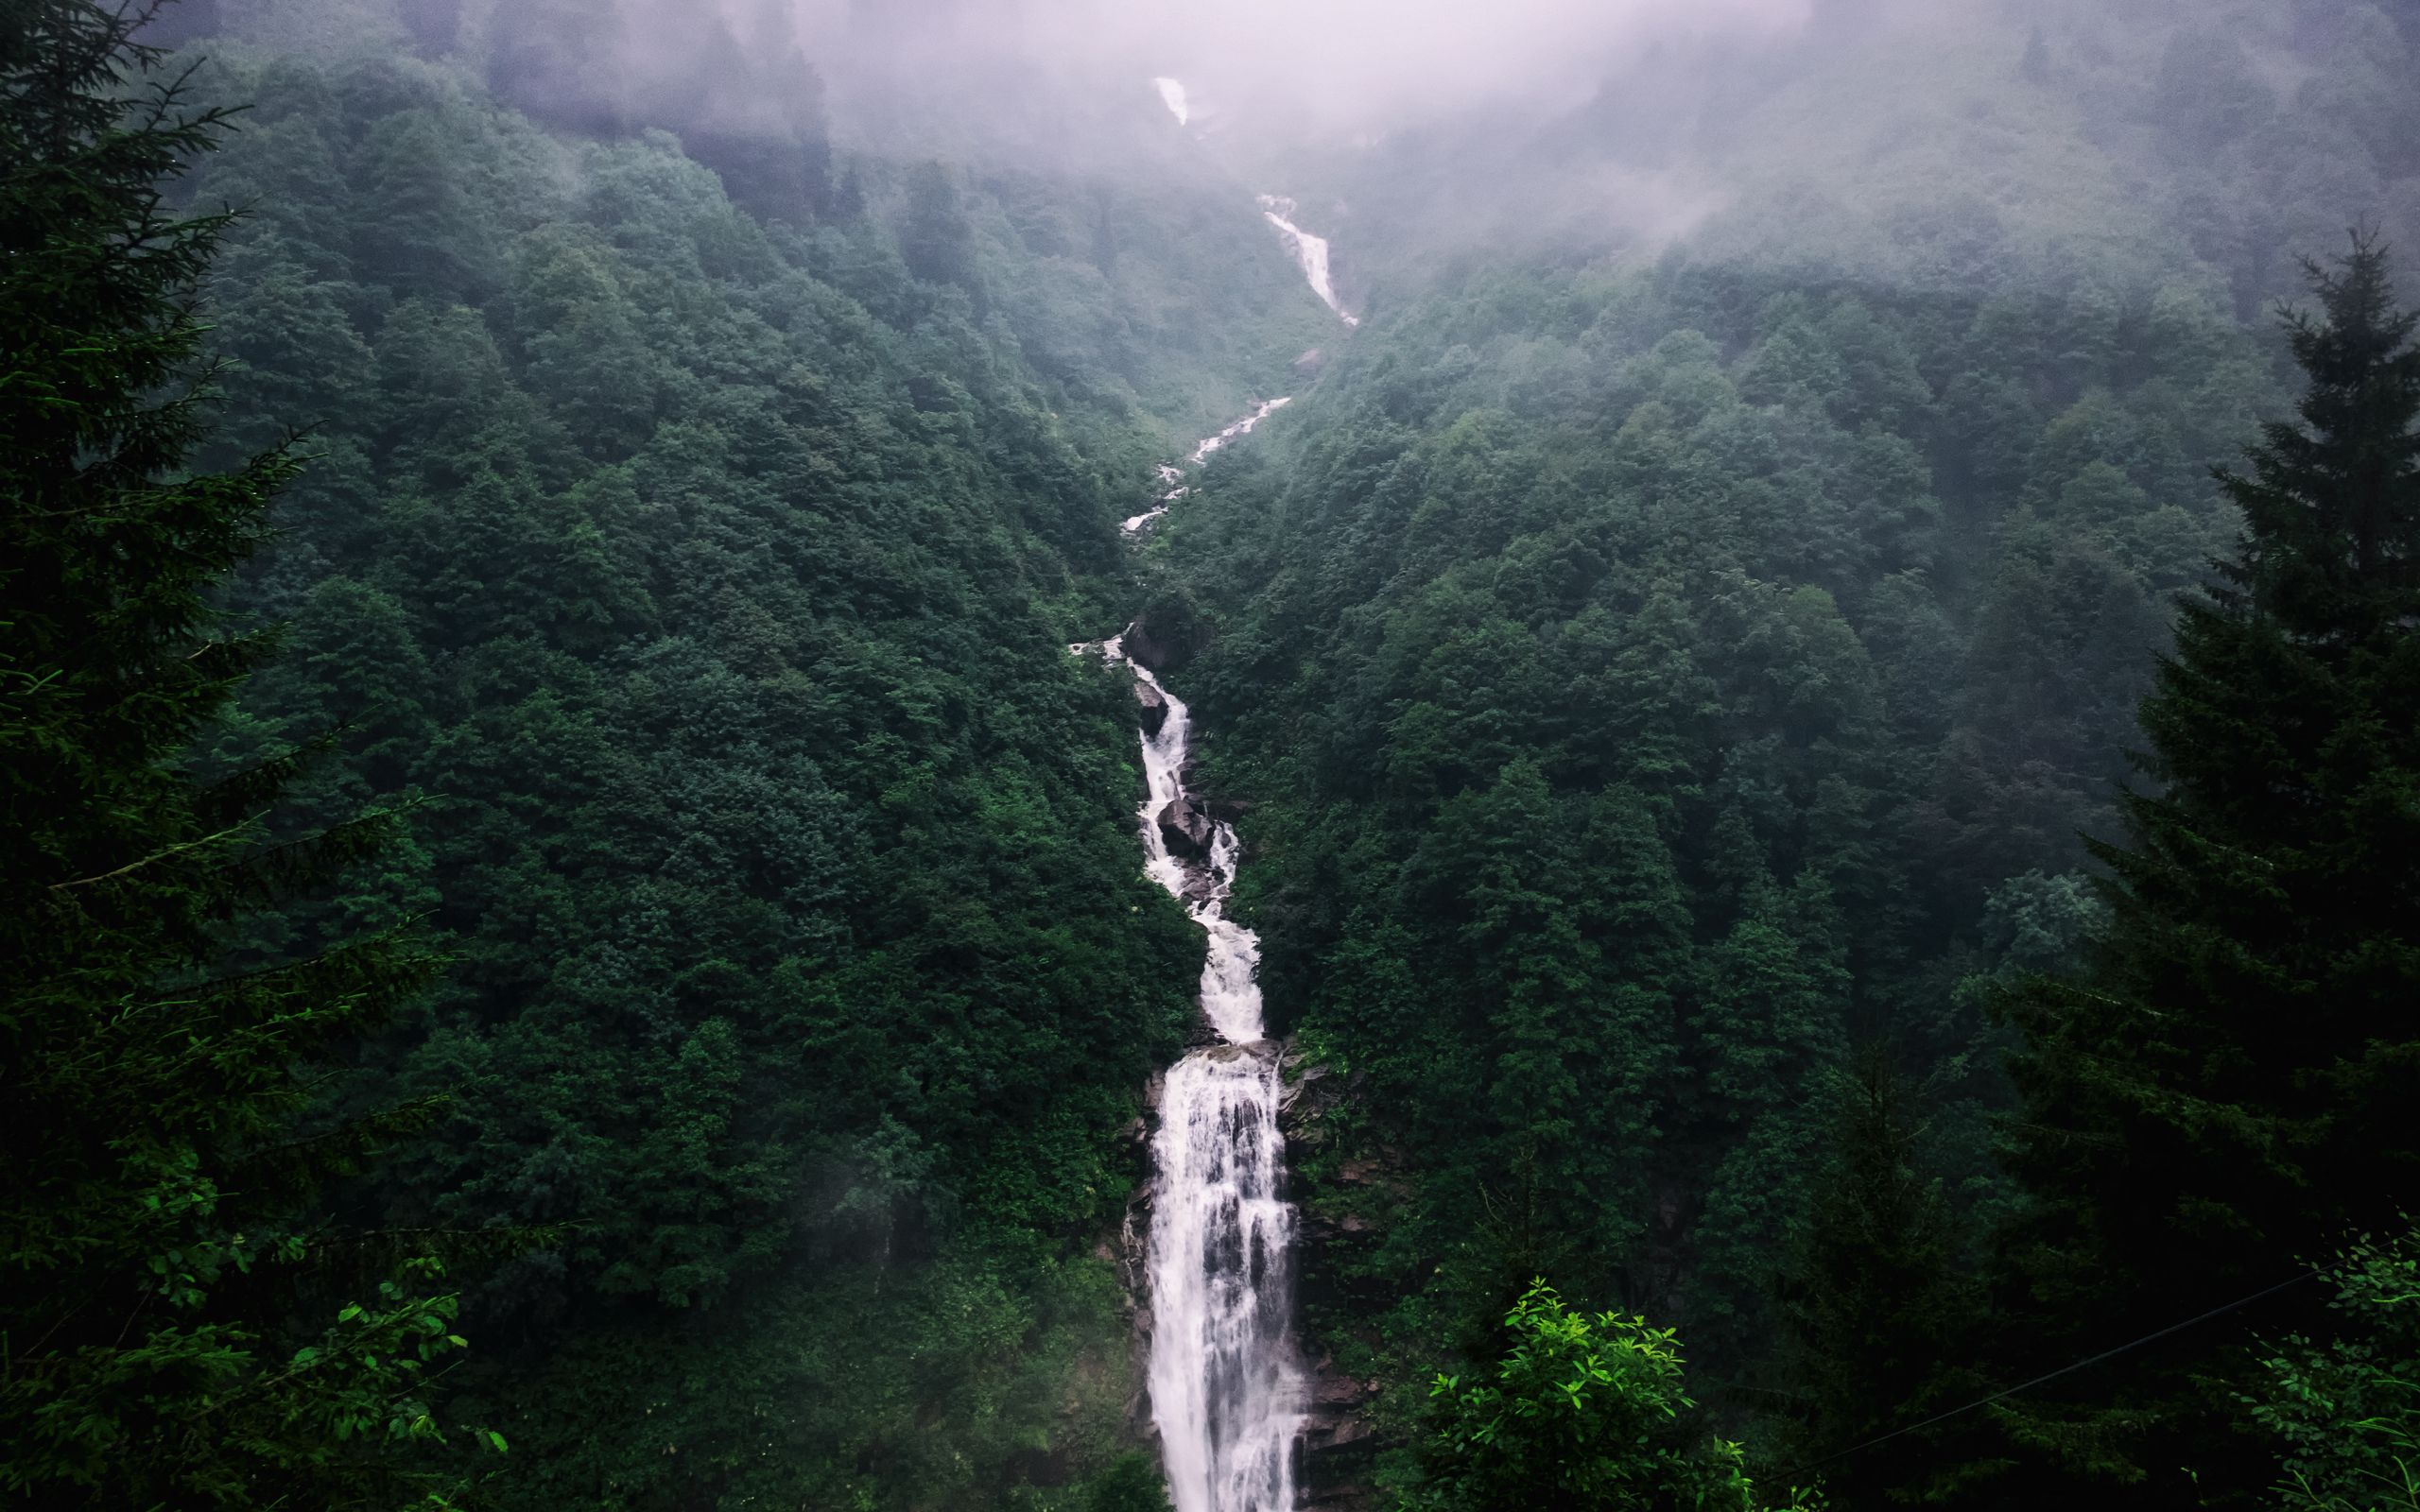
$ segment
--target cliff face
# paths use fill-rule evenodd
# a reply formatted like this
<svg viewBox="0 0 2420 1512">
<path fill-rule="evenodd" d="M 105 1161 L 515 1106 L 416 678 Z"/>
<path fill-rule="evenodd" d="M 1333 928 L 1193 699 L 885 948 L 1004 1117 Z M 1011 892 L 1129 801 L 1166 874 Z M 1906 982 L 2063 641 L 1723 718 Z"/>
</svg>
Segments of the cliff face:
<svg viewBox="0 0 2420 1512">
<path fill-rule="evenodd" d="M 1375 1418 L 1381 1382 L 1345 1369 L 1340 1356 L 1363 1352 L 1354 1347 L 1377 1341 L 1333 1335 L 1334 1320 L 1345 1314 L 1340 1262 L 1375 1240 L 1382 1211 L 1395 1191 L 1383 1160 L 1341 1158 L 1338 1125 L 1358 1091 L 1360 1077 L 1339 1075 L 1308 1058 L 1290 1038 L 1285 1043 L 1284 1071 L 1288 1091 L 1280 1114 L 1294 1176 L 1294 1193 L 1301 1214 L 1297 1247 L 1298 1306 L 1309 1398 L 1301 1436 L 1301 1505 L 1318 1512 L 1366 1512 L 1379 1504 L 1373 1479 L 1376 1451 L 1383 1445 Z"/>
</svg>

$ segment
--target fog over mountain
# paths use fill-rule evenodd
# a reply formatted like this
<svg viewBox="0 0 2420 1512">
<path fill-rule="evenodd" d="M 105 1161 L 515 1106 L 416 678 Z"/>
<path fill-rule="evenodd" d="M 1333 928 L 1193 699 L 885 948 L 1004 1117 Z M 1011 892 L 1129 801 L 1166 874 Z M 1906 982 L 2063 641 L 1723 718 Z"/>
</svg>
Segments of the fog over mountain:
<svg viewBox="0 0 2420 1512">
<path fill-rule="evenodd" d="M 1707 38 L 1785 35 L 1807 25 L 1814 0 L 1318 0 L 1304 5 L 1279 0 L 1041 0 L 933 9 L 803 0 L 798 10 L 805 33 L 912 67 L 982 60 L 1005 68 L 1180 76 L 1214 112 L 1270 112 L 1322 133 L 1365 134 L 1507 103 L 1548 111 L 1587 98 L 1608 72 L 1656 46 Z"/>
</svg>

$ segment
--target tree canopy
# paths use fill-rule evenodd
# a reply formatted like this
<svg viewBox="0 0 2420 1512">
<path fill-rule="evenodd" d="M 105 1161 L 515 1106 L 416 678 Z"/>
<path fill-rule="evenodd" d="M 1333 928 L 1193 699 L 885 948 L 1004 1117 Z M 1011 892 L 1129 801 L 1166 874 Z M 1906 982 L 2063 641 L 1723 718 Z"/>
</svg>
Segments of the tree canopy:
<svg viewBox="0 0 2420 1512">
<path fill-rule="evenodd" d="M 275 447 L 219 472 L 186 466 L 208 437 L 196 294 L 227 224 L 164 209 L 157 184 L 222 140 L 228 112 L 196 104 L 186 77 L 133 39 L 134 13 L 72 0 L 11 6 L 0 26 L 0 317 L 8 368 L 0 387 L 0 760 L 8 794 L 0 848 L 0 1077 L 14 1133 L 0 1188 L 0 1414 L 9 1427 L 0 1487 L 41 1505 L 352 1505 L 441 1492 L 450 1477 L 413 1448 L 441 1436 L 427 1396 L 431 1364 L 457 1349 L 456 1301 L 415 1240 L 332 1228 L 320 1188 L 434 1116 L 427 1101 L 327 1110 L 314 1091 L 359 1038 L 392 1016 L 431 976 L 435 958 L 407 927 L 313 927 L 257 942 L 247 939 L 396 844 L 394 816 L 375 810 L 294 833 L 274 820 L 310 749 L 296 740 L 216 770 L 193 758 L 273 642 L 228 624 L 215 592 L 263 542 L 270 496 L 294 476 L 297 457 Z"/>
</svg>

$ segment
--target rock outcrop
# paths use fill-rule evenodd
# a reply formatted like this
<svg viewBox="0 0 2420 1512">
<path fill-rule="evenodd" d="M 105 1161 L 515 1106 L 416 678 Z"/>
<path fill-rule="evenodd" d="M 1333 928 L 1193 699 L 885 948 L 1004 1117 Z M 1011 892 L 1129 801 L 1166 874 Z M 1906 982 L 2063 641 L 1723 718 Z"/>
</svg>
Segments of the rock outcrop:
<svg viewBox="0 0 2420 1512">
<path fill-rule="evenodd" d="M 1182 860 L 1199 860 L 1207 858 L 1215 827 L 1209 816 L 1188 798 L 1181 796 L 1162 809 L 1155 821 L 1170 854 Z"/>
<path fill-rule="evenodd" d="M 1139 708 L 1141 727 L 1147 735 L 1156 736 L 1164 727 L 1168 714 L 1168 704 L 1166 696 L 1158 688 L 1138 679 L 1132 686 Z"/>
<path fill-rule="evenodd" d="M 1372 1482 L 1377 1447 L 1371 1416 L 1381 1383 L 1340 1371 L 1331 1354 L 1306 1360 L 1308 1399 L 1301 1431 L 1302 1465 L 1299 1503 L 1305 1512 L 1373 1512 L 1379 1503 Z M 1378 1227 L 1362 1211 L 1366 1206 L 1383 1211 L 1393 1177 L 1383 1160 L 1345 1160 L 1303 1196 L 1296 1259 L 1305 1301 L 1336 1302 L 1325 1293 L 1341 1250 L 1367 1249 Z M 1284 1062 L 1288 1085 L 1278 1118 L 1298 1169 L 1330 1143 L 1329 1116 L 1360 1093 L 1360 1076 L 1341 1076 L 1305 1056 L 1288 1040 Z"/>
<path fill-rule="evenodd" d="M 1136 663 L 1163 675 L 1181 671 L 1214 640 L 1213 630 L 1189 601 L 1173 593 L 1156 596 L 1125 630 L 1121 643 L 1125 655 Z"/>
</svg>

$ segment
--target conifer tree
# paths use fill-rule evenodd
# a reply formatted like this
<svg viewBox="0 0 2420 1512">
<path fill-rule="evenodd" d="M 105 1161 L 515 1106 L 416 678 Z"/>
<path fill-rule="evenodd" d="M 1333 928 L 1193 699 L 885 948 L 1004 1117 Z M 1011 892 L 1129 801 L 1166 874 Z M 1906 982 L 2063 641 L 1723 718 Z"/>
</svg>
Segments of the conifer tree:
<svg viewBox="0 0 2420 1512">
<path fill-rule="evenodd" d="M 2033 1202 L 2010 1242 L 2011 1308 L 2028 1337 L 2010 1364 L 2048 1366 L 2118 1345 L 2287 1281 L 2365 1229 L 2388 1228 L 2420 1183 L 2420 352 L 2411 346 L 2416 318 L 2394 308 L 2384 247 L 2361 237 L 2335 270 L 2310 269 L 2322 317 L 2289 318 L 2291 347 L 2309 382 L 2298 422 L 2269 425 L 2245 474 L 2221 473 L 2246 526 L 2216 590 L 2181 607 L 2176 646 L 2141 708 L 2147 784 L 2125 799 L 2126 843 L 2100 846 L 2112 917 L 2081 980 L 2028 982 L 2005 1005 L 2025 1040 L 2011 1068 L 2025 1102 L 2007 1153 Z M 2317 1322 L 2323 1287 L 2287 1290 L 2059 1382 L 2000 1414 L 2041 1495 L 2078 1477 L 2136 1486 L 2148 1504 L 2221 1504 L 2270 1481 L 2229 1432 L 2245 1331 Z"/>
<path fill-rule="evenodd" d="M 69 0 L 20 0 L 0 10 L 0 1090 L 12 1127 L 0 1198 L 0 1488 L 14 1505 L 142 1507 L 393 1504 L 431 1489 L 398 1456 L 398 1443 L 436 1434 L 422 1394 L 426 1362 L 459 1346 L 425 1262 L 405 1262 L 364 1305 L 336 1290 L 387 1246 L 302 1226 L 294 1216 L 316 1189 L 412 1122 L 412 1109 L 349 1125 L 304 1123 L 318 1065 L 427 975 L 427 954 L 405 937 L 372 937 L 286 956 L 231 954 L 240 924 L 375 850 L 394 822 L 377 815 L 310 838 L 271 840 L 266 819 L 299 762 L 291 757 L 204 782 L 187 770 L 187 752 L 271 640 L 233 630 L 209 607 L 216 585 L 262 541 L 267 502 L 298 463 L 278 450 L 223 475 L 190 474 L 182 461 L 206 430 L 194 295 L 224 220 L 171 217 L 158 186 L 227 129 L 225 112 L 190 109 L 160 54 L 133 40 L 153 9 Z"/>
<path fill-rule="evenodd" d="M 1962 1223 L 1939 1179 L 1924 1170 L 1926 1128 L 1912 1090 L 1878 1048 L 1868 1048 L 1835 1079 L 1831 1160 L 1817 1179 L 1776 1301 L 1791 1393 L 1781 1455 L 1789 1466 L 1817 1468 L 1828 1496 L 1845 1507 L 1919 1504 L 1950 1489 L 1958 1477 L 1964 1424 L 1925 1430 L 1924 1422 L 1983 1394 L 1989 1387 L 1962 1363 L 1971 1358 L 1975 1288 L 1962 1268 Z M 1876 1441 L 1898 1433 L 1886 1454 Z"/>
</svg>

